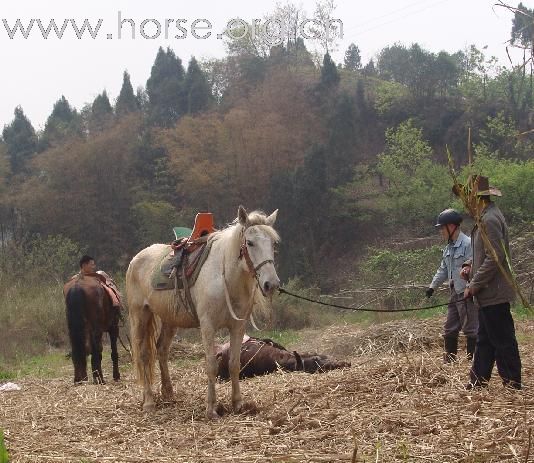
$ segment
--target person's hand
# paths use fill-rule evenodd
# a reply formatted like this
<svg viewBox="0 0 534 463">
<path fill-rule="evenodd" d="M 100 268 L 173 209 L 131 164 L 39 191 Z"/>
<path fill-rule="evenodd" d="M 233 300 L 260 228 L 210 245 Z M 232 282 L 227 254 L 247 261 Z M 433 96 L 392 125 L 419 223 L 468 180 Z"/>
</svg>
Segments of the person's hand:
<svg viewBox="0 0 534 463">
<path fill-rule="evenodd" d="M 464 291 L 464 299 L 467 299 L 472 298 L 475 293 L 475 291 L 470 287 L 466 287 Z"/>
<path fill-rule="evenodd" d="M 434 289 L 430 287 L 426 289 L 425 293 L 427 298 L 433 297 L 432 296 L 434 292 Z"/>
<path fill-rule="evenodd" d="M 468 282 L 471 269 L 471 266 L 469 265 L 464 265 L 466 266 L 462 267 L 460 274 L 460 277 L 464 280 Z"/>
</svg>

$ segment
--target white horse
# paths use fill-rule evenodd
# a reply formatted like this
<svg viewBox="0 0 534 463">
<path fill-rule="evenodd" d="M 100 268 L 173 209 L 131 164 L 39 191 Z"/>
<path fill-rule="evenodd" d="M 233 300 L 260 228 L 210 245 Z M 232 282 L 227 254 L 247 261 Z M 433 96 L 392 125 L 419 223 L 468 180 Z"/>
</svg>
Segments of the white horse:
<svg viewBox="0 0 534 463">
<path fill-rule="evenodd" d="M 132 336 L 133 358 L 138 380 L 143 386 L 143 410 L 150 411 L 155 409 L 154 395 L 152 390 L 155 356 L 157 351 L 161 375 L 161 391 L 163 400 L 169 400 L 174 396 L 168 366 L 168 354 L 171 342 L 178 328 L 200 327 L 205 354 L 208 383 L 206 414 L 209 419 L 217 418 L 215 386 L 217 368 L 215 354 L 214 337 L 219 328 L 229 328 L 231 348 L 229 367 L 232 387 L 232 404 L 235 412 L 243 411 L 243 403 L 239 385 L 240 349 L 245 329 L 245 324 L 251 313 L 256 296 L 270 297 L 280 284 L 274 264 L 274 245 L 280 239 L 273 227 L 278 210 L 268 216 L 256 211 L 249 215 L 241 205 L 238 210 L 238 218 L 228 227 L 209 236 L 213 246 L 201 269 L 195 284 L 191 288 L 191 298 L 199 321 L 184 307 L 175 307 L 176 299 L 173 291 L 153 290 L 151 286 L 151 274 L 160 263 L 164 248 L 170 249 L 169 245 L 155 244 L 143 250 L 134 257 L 125 276 Z M 261 291 L 256 291 L 258 285 Z"/>
</svg>

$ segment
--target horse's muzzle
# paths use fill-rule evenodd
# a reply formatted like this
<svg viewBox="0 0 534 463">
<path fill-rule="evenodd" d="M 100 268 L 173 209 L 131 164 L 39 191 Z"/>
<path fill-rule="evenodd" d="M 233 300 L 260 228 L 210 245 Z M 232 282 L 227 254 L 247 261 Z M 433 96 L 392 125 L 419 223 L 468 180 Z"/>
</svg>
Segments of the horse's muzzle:
<svg viewBox="0 0 534 463">
<path fill-rule="evenodd" d="M 280 287 L 280 280 L 276 278 L 276 279 L 272 280 L 268 281 L 270 280 L 265 281 L 262 288 L 264 293 L 265 294 L 270 296 L 271 295 Z"/>
</svg>

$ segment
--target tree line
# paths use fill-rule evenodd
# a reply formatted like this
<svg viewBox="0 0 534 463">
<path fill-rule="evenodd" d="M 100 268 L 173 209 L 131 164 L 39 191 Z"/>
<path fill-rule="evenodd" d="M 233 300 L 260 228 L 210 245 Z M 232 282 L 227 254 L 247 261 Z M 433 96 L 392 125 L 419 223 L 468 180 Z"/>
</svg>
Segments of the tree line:
<svg viewBox="0 0 534 463">
<path fill-rule="evenodd" d="M 433 53 L 416 44 L 388 46 L 364 65 L 356 44 L 349 45 L 342 63 L 335 63 L 327 52 L 319 64 L 302 39 L 290 36 L 283 44 L 264 49 L 247 37 L 229 43 L 226 57 L 199 62 L 193 57 L 186 67 L 172 49 L 159 49 L 145 86 L 135 91 L 125 70 L 121 90 L 114 102 L 105 90 L 79 111 L 63 95 L 55 103 L 42 131 L 36 131 L 20 106 L 15 108 L 13 120 L 3 128 L 0 144 L 0 222 L 1 264 L 5 267 L 15 253 L 30 253 L 37 240 L 58 237 L 96 256 L 102 265 L 122 269 L 137 250 L 154 242 L 170 242 L 174 225 L 191 225 L 196 211 L 213 211 L 219 226 L 232 219 L 240 203 L 249 208 L 280 209 L 278 227 L 283 239 L 279 257 L 283 277 L 298 275 L 310 281 L 325 281 L 325 261 L 395 234 L 423 234 L 429 231 L 435 214 L 451 203 L 446 146 L 459 169 L 466 169 L 469 132 L 476 166 L 498 182 L 506 192 L 502 205 L 513 224 L 529 223 L 534 212 L 529 192 L 534 191 L 534 170 L 532 158 L 533 92 L 532 67 L 524 66 L 506 68 L 474 46 L 455 53 Z M 520 19 L 514 18 L 511 38 L 530 43 Z"/>
</svg>

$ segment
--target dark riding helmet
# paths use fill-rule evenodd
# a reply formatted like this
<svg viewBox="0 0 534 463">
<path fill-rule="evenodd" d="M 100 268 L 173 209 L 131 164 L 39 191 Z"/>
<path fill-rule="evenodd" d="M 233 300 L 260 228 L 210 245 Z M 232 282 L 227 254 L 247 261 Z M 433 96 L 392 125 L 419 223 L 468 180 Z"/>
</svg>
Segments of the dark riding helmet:
<svg viewBox="0 0 534 463">
<path fill-rule="evenodd" d="M 439 227 L 444 226 L 449 224 L 453 224 L 459 226 L 463 220 L 462 217 L 456 210 L 450 208 L 445 210 L 440 213 L 437 219 L 437 224 L 436 222 L 435 227 Z"/>
</svg>

